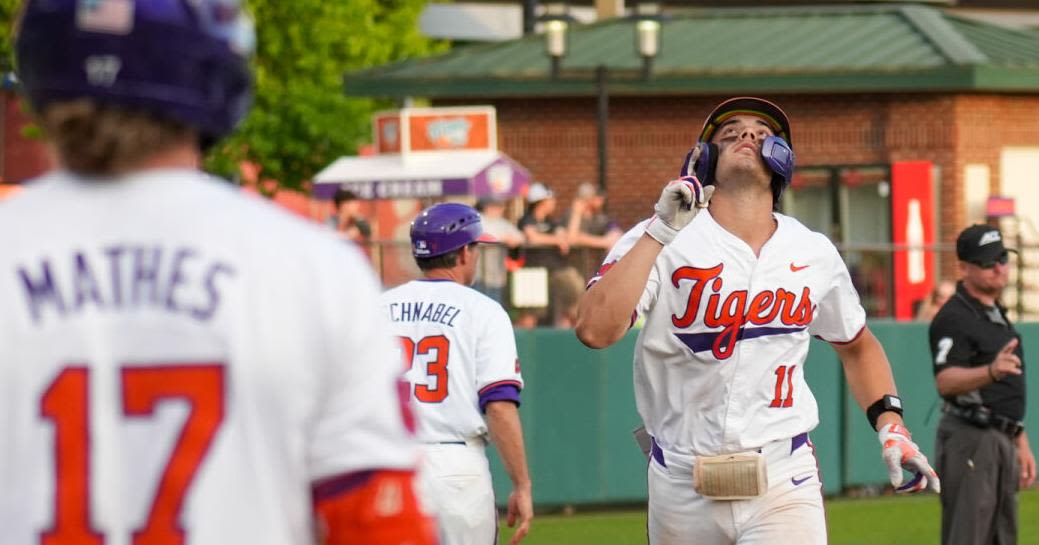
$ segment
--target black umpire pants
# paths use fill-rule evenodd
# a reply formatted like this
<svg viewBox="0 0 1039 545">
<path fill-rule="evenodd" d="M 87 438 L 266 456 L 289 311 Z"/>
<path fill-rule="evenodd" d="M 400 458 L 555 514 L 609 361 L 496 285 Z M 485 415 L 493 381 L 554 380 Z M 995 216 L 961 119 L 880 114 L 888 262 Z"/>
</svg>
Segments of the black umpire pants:
<svg viewBox="0 0 1039 545">
<path fill-rule="evenodd" d="M 942 531 L 942 545 L 1013 545 L 1017 543 L 1017 498 L 1019 472 L 1015 444 L 1009 435 L 994 429 L 982 429 L 947 413 L 940 421 L 936 438 L 936 469 L 941 479 Z"/>
</svg>

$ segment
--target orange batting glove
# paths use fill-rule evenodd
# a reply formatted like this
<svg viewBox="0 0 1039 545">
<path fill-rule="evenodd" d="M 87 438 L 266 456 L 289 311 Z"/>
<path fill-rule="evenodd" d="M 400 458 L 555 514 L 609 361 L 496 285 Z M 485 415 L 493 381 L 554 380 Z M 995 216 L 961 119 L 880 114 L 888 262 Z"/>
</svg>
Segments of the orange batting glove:
<svg viewBox="0 0 1039 545">
<path fill-rule="evenodd" d="M 882 445 L 882 455 L 888 467 L 890 481 L 895 488 L 896 493 L 911 493 L 929 489 L 936 493 L 940 491 L 940 482 L 938 476 L 917 446 L 911 439 L 911 435 L 905 427 L 899 424 L 887 424 L 878 431 L 878 438 Z M 903 485 L 903 469 L 913 474 L 913 478 Z"/>
</svg>

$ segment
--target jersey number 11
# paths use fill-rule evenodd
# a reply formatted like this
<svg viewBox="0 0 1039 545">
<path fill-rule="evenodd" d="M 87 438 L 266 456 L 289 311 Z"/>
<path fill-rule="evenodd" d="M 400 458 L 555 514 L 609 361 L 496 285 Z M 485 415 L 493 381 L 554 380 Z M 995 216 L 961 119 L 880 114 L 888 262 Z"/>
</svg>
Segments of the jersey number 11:
<svg viewBox="0 0 1039 545">
<path fill-rule="evenodd" d="M 776 377 L 775 390 L 775 394 L 769 406 L 772 408 L 788 408 L 793 406 L 793 386 L 794 372 L 797 366 L 780 365 L 775 372 Z M 786 386 L 786 393 L 784 399 L 784 381 Z"/>
</svg>

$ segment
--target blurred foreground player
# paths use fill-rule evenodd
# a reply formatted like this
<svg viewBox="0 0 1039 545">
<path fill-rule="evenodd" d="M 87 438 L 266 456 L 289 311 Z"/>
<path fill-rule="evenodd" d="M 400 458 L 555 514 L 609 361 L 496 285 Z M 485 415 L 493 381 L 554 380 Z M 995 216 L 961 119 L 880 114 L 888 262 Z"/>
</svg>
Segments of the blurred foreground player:
<svg viewBox="0 0 1039 545">
<path fill-rule="evenodd" d="M 491 477 L 485 451 L 488 436 L 495 445 L 514 487 L 508 499 L 508 525 L 519 525 L 510 543 L 516 544 L 527 534 L 532 514 L 531 484 L 526 462 L 520 417 L 517 410 L 522 383 L 513 330 L 508 316 L 500 304 L 470 287 L 475 278 L 479 255 L 478 243 L 495 241 L 483 232 L 478 211 L 462 204 L 445 203 L 426 208 L 411 225 L 412 253 L 424 277 L 385 292 L 381 301 L 392 322 L 392 332 L 400 337 L 419 421 L 418 436 L 424 447 L 422 482 L 436 510 L 444 545 L 490 545 L 496 542 L 497 525 Z"/>
<path fill-rule="evenodd" d="M 419 511 L 412 485 L 418 452 L 407 429 L 393 362 L 397 352 L 377 309 L 378 286 L 361 255 L 323 230 L 305 224 L 198 171 L 202 147 L 228 133 L 248 110 L 251 85 L 247 59 L 253 48 L 253 27 L 236 0 L 31 0 L 23 8 L 15 42 L 19 77 L 62 166 L 0 207 L 0 466 L 0 525 L 3 543 L 58 545 L 136 544 L 221 545 L 236 543 L 283 545 L 322 541 L 328 544 L 434 544 L 434 522 Z"/>
</svg>

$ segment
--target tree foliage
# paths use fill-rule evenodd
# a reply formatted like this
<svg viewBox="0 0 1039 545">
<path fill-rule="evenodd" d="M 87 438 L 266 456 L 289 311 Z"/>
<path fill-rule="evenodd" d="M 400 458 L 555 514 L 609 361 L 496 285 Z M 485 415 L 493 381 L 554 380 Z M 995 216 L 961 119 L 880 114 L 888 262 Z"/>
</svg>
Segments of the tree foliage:
<svg viewBox="0 0 1039 545">
<path fill-rule="evenodd" d="M 20 6 L 20 0 L 0 0 L 0 75 L 7 73 L 13 69 L 13 33 L 14 19 Z"/>
<path fill-rule="evenodd" d="M 418 32 L 418 17 L 427 0 L 248 0 L 257 28 L 257 52 L 255 61 L 256 95 L 253 109 L 238 132 L 208 154 L 207 167 L 226 176 L 235 172 L 240 161 L 246 159 L 259 164 L 264 178 L 273 178 L 286 187 L 298 187 L 339 155 L 355 153 L 359 144 L 370 140 L 370 115 L 374 110 L 390 106 L 371 99 L 346 97 L 343 92 L 343 75 L 349 71 L 427 54 L 444 49 L 447 45 L 427 39 Z"/>
<path fill-rule="evenodd" d="M 391 104 L 370 99 L 346 97 L 343 93 L 343 75 L 349 71 L 428 54 L 445 49 L 447 44 L 430 40 L 419 33 L 418 17 L 427 0 L 246 0 L 256 22 L 257 46 L 255 61 L 256 94 L 253 109 L 238 131 L 209 153 L 206 163 L 209 170 L 233 177 L 241 160 L 250 160 L 260 166 L 263 177 L 276 179 L 282 186 L 297 187 L 338 156 L 355 153 L 358 145 L 370 140 L 370 113 Z M 12 70 L 12 29 L 21 0 L 0 0 L 0 75 Z"/>
</svg>

